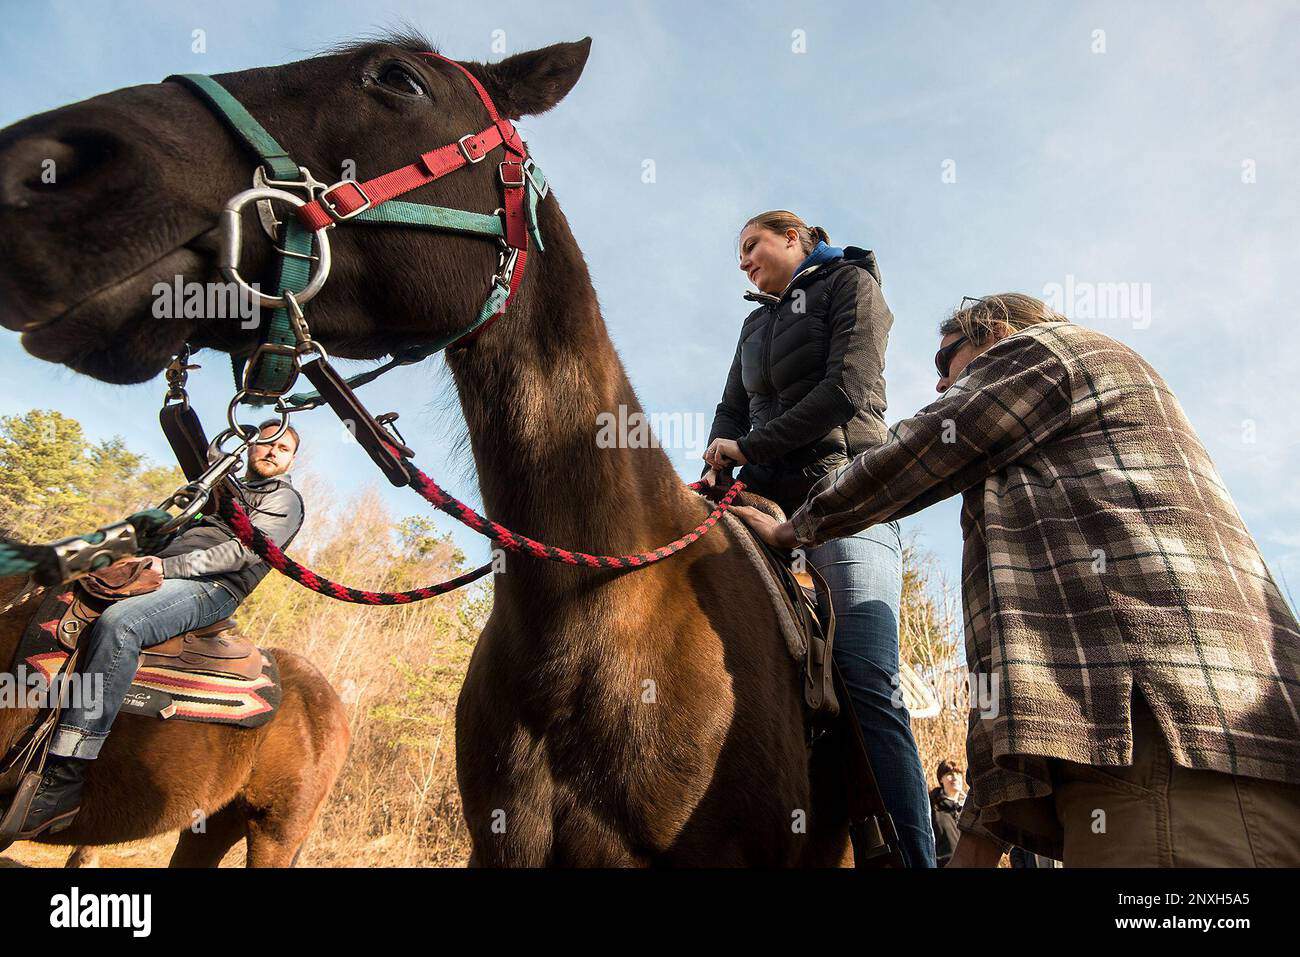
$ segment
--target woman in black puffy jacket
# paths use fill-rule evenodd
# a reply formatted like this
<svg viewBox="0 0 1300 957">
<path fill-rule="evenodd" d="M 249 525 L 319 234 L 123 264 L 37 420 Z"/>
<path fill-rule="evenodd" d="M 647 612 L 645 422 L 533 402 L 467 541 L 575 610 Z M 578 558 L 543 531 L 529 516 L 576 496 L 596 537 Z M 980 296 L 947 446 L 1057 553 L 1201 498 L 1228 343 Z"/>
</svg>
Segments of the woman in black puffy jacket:
<svg viewBox="0 0 1300 957">
<path fill-rule="evenodd" d="M 743 466 L 738 478 L 792 515 L 818 479 L 886 438 L 884 356 L 892 316 L 882 296 L 874 253 L 857 247 L 830 247 L 827 234 L 788 211 L 775 210 L 751 218 L 740 235 L 739 264 L 757 290 L 744 297 L 758 305 L 746 318 L 705 452 L 705 480 L 711 483 L 737 465 Z M 806 558 L 827 579 L 837 623 L 834 653 L 849 689 L 879 783 L 910 867 L 935 866 L 934 846 L 928 797 L 908 713 L 900 702 L 898 620 L 901 585 L 901 544 L 896 521 L 809 549 Z"/>
</svg>

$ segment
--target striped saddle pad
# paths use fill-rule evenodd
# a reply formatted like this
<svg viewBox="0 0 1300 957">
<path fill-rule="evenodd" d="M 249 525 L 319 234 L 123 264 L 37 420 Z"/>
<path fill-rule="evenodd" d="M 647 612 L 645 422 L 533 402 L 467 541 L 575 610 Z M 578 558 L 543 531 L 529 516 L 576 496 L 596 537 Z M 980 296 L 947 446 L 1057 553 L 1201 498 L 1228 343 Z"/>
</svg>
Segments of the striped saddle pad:
<svg viewBox="0 0 1300 957">
<path fill-rule="evenodd" d="M 255 728 L 271 720 L 283 696 L 275 657 L 234 633 L 229 621 L 176 636 L 161 644 L 145 650 L 120 713 L 164 719 L 178 719 Z M 30 683 L 41 675 L 47 684 L 58 673 L 106 605 L 73 588 L 49 590 L 26 627 L 11 670 Z"/>
</svg>

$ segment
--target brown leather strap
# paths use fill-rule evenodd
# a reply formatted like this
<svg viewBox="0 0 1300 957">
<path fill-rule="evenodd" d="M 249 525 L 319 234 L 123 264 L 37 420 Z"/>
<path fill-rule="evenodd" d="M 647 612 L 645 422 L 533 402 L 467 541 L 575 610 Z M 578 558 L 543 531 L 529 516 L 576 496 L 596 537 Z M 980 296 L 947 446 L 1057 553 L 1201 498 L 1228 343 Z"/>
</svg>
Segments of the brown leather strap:
<svg viewBox="0 0 1300 957">
<path fill-rule="evenodd" d="M 835 690 L 841 705 L 836 734 L 841 740 L 847 791 L 846 797 L 856 868 L 906 867 L 897 833 L 879 788 L 852 701 L 838 666 L 832 668 Z"/>
<path fill-rule="evenodd" d="M 836 622 L 829 586 L 819 571 L 808 562 L 805 569 L 812 577 L 816 591 L 824 600 L 825 615 L 821 634 L 814 628 L 809 629 L 808 642 L 809 649 L 805 669 L 805 700 L 813 711 L 835 715 L 840 709 L 839 701 L 840 697 L 834 684 L 833 673 L 833 652 Z M 810 612 L 815 622 L 819 617 L 816 605 L 811 603 Z M 801 592 L 800 598 L 806 602 L 810 600 Z"/>
<path fill-rule="evenodd" d="M 410 485 L 410 477 L 403 463 L 403 459 L 413 457 L 414 452 L 386 430 L 360 401 L 346 381 L 323 357 L 303 364 L 301 370 L 359 443 L 394 486 L 400 487 Z"/>
<path fill-rule="evenodd" d="M 160 425 L 186 478 L 191 481 L 196 480 L 206 469 L 208 464 L 207 457 L 208 443 L 201 422 L 193 409 L 186 403 L 177 402 L 165 405 L 160 409 L 159 416 Z"/>
</svg>

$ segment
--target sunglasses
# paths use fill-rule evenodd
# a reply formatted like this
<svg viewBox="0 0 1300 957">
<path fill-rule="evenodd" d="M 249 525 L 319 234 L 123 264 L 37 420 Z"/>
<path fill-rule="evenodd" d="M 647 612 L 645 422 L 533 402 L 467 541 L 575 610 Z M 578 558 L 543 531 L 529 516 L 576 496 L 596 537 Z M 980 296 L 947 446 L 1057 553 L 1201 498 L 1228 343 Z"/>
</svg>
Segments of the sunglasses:
<svg viewBox="0 0 1300 957">
<path fill-rule="evenodd" d="M 962 345 L 969 341 L 967 336 L 963 335 L 937 351 L 935 355 L 935 363 L 938 374 L 942 378 L 948 375 L 952 358 Z"/>
<path fill-rule="evenodd" d="M 961 346 L 970 339 L 964 335 L 945 346 L 939 349 L 935 356 L 935 364 L 940 378 L 947 376 L 952 357 Z M 985 297 L 977 297 L 965 296 L 961 301 L 958 312 L 964 311 L 968 308 L 967 302 L 974 306 L 983 302 Z"/>
</svg>

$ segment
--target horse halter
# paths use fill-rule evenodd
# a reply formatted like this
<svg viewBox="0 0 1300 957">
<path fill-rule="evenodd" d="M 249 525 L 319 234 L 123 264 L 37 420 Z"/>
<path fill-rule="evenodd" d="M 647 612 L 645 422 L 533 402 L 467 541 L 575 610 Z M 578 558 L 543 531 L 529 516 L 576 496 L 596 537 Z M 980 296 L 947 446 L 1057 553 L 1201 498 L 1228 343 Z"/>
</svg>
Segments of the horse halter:
<svg viewBox="0 0 1300 957">
<path fill-rule="evenodd" d="M 220 269 L 248 300 L 273 309 L 270 322 L 264 324 L 259 344 L 248 358 L 232 357 L 238 400 L 277 400 L 294 408 L 308 408 L 320 401 L 312 394 L 283 397 L 296 379 L 302 353 L 324 350 L 310 339 L 301 309 L 325 285 L 331 265 L 328 231 L 343 222 L 411 226 L 477 236 L 498 244 L 497 265 L 484 304 L 469 325 L 432 343 L 396 353 L 390 362 L 347 380 L 349 385 L 366 383 L 394 366 L 413 363 L 451 346 L 471 341 L 505 312 L 521 284 L 531 239 L 539 250 L 544 249 L 537 221 L 537 203 L 549 193 L 549 186 L 511 122 L 500 116 L 487 90 L 462 64 L 434 52 L 421 54 L 451 64 L 469 79 L 491 121 L 480 131 L 419 155 L 418 161 L 360 183 L 346 178 L 327 186 L 294 160 L 222 84 L 203 74 L 182 74 L 166 77 L 189 87 L 260 161 L 253 174 L 253 187 L 230 198 L 220 216 Z M 493 215 L 400 201 L 395 198 L 456 171 L 479 163 L 500 146 L 506 157 L 497 165 L 503 204 Z M 242 208 L 256 201 L 263 228 L 278 245 L 277 293 L 269 296 L 247 283 L 239 273 Z M 295 214 L 279 224 L 271 207 L 271 199 L 290 204 Z M 287 191 L 302 191 L 304 199 Z"/>
</svg>

